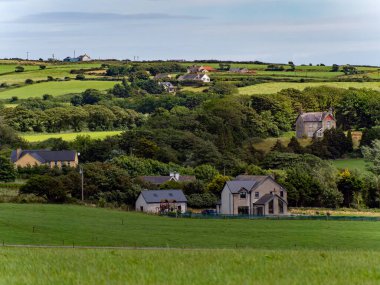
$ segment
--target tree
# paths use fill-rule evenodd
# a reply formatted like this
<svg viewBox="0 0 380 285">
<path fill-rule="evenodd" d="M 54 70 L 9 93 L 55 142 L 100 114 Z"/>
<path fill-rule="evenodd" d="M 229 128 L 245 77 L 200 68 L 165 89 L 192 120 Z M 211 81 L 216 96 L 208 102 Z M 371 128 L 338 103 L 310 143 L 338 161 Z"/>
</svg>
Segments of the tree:
<svg viewBox="0 0 380 285">
<path fill-rule="evenodd" d="M 293 136 L 290 141 L 287 147 L 288 151 L 293 152 L 299 154 L 305 153 L 303 152 L 305 151 L 304 149 L 300 144 L 297 138 Z"/>
<path fill-rule="evenodd" d="M 20 66 L 18 66 L 15 68 L 15 72 L 22 73 L 20 72 L 24 72 L 25 68 L 24 70 L 24 67 Z"/>
<path fill-rule="evenodd" d="M 377 175 L 380 175 L 380 140 L 374 140 L 371 146 L 370 147 L 366 146 L 362 147 L 362 153 L 365 159 L 368 161 L 372 162 L 374 164 L 371 166 L 369 166 L 370 171 L 371 171 Z"/>
<path fill-rule="evenodd" d="M 219 173 L 214 167 L 208 164 L 205 164 L 195 167 L 194 172 L 197 179 L 200 180 L 208 182 L 212 181 Z"/>
<path fill-rule="evenodd" d="M 339 70 L 339 65 L 335 64 L 334 65 L 333 63 L 331 72 L 338 72 Z"/>
<path fill-rule="evenodd" d="M 46 69 L 46 65 L 41 65 L 39 66 L 40 70 L 45 70 Z"/>
<path fill-rule="evenodd" d="M 102 99 L 102 95 L 101 92 L 95 89 L 88 89 L 82 93 L 82 97 L 81 104 L 84 105 L 92 105 L 96 104 Z"/>
<path fill-rule="evenodd" d="M 35 82 L 31 79 L 26 79 L 25 82 L 25 84 L 32 84 Z"/>
<path fill-rule="evenodd" d="M 348 207 L 353 206 L 360 207 L 361 202 L 360 204 L 361 198 L 360 200 L 361 193 L 360 193 L 363 188 L 363 182 L 358 176 L 346 169 L 340 172 L 338 178 L 337 185 L 338 189 L 342 192 L 344 198 L 343 202 L 343 206 Z"/>
<path fill-rule="evenodd" d="M 3 182 L 10 182 L 15 181 L 16 177 L 16 173 L 14 165 L 10 162 L 8 158 L 2 157 L 0 155 L 0 181 Z"/>
<path fill-rule="evenodd" d="M 206 188 L 208 192 L 210 192 L 216 195 L 220 195 L 226 182 L 230 180 L 230 179 L 228 176 L 218 175 L 216 176 L 215 176 L 213 180 L 208 184 Z"/>
<path fill-rule="evenodd" d="M 349 65 L 347 65 L 343 67 L 342 70 L 345 74 L 346 75 L 353 75 L 358 73 L 358 71 L 356 67 Z"/>
<path fill-rule="evenodd" d="M 76 80 L 85 80 L 85 75 L 83 74 L 77 74 L 76 76 Z"/>
<path fill-rule="evenodd" d="M 239 92 L 237 87 L 233 84 L 224 82 L 215 82 L 215 84 L 209 88 L 209 92 L 211 93 L 215 93 L 224 96 L 237 94 Z"/>
<path fill-rule="evenodd" d="M 58 203 L 62 203 L 68 200 L 67 189 L 63 185 L 59 178 L 54 177 L 47 175 L 42 175 L 44 176 L 37 175 L 28 180 L 20 189 L 20 194 L 34 194 L 37 196 L 45 198 L 49 202 Z"/>
</svg>

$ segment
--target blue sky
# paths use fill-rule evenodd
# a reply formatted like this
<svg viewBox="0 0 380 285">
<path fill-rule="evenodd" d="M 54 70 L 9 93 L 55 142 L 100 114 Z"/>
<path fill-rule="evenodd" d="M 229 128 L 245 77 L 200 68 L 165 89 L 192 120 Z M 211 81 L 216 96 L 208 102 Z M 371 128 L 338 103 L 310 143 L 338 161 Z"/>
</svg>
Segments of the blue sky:
<svg viewBox="0 0 380 285">
<path fill-rule="evenodd" d="M 298 64 L 306 63 L 345 64 L 359 64 L 380 65 L 380 0 L 196 0 L 81 0 L 0 0 L 0 58 L 9 57 L 25 57 L 28 50 L 32 58 L 48 58 L 54 53 L 56 57 L 61 58 L 71 55 L 75 49 L 78 54 L 86 52 L 94 58 L 107 58 L 130 59 L 137 55 L 142 60 L 155 59 L 206 59 L 259 60 L 271 62 L 286 62 L 291 60 Z"/>
</svg>

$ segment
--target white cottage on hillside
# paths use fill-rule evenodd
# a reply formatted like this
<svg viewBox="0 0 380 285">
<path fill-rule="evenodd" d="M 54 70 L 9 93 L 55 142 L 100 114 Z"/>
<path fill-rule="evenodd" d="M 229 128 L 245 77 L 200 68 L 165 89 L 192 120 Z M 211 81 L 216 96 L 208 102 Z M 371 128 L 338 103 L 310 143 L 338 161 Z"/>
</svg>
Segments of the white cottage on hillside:
<svg viewBox="0 0 380 285">
<path fill-rule="evenodd" d="M 287 191 L 270 176 L 254 176 L 243 175 L 236 177 L 235 181 L 227 181 L 222 191 L 221 198 L 220 213 L 227 215 L 255 215 L 259 216 L 270 215 L 287 215 Z"/>
<path fill-rule="evenodd" d="M 157 213 L 178 211 L 182 213 L 185 213 L 187 209 L 187 200 L 182 190 L 143 190 L 140 194 L 136 202 L 136 211 L 151 213 Z"/>
</svg>

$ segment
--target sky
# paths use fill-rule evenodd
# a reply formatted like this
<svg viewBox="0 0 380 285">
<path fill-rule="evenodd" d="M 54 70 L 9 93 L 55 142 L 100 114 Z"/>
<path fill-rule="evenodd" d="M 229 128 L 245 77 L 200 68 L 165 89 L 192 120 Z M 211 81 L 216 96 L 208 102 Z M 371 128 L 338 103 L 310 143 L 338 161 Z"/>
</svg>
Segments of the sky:
<svg viewBox="0 0 380 285">
<path fill-rule="evenodd" d="M 93 58 L 101 58 L 132 59 L 138 56 L 140 60 L 166 59 L 210 59 L 251 61 L 255 60 L 280 63 L 292 61 L 296 64 L 321 63 L 380 65 L 380 0 L 374 0 L 131 0 L 0 0 L 0 58 L 20 57 L 25 59 L 29 51 L 29 58 L 38 59 L 51 57 L 53 53 L 56 58 L 62 59 L 67 56 L 72 56 L 75 49 L 77 55 L 86 53 Z"/>
</svg>

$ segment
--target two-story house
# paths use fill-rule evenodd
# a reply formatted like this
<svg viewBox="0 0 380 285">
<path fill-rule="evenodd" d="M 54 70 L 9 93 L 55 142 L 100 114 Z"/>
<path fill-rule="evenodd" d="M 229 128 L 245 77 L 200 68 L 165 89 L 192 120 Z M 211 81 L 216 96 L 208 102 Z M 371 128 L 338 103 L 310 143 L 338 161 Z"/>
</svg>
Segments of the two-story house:
<svg viewBox="0 0 380 285">
<path fill-rule="evenodd" d="M 26 150 L 18 149 L 12 151 L 11 156 L 11 161 L 16 167 L 41 166 L 45 165 L 51 168 L 57 167 L 60 168 L 63 166 L 72 167 L 77 167 L 78 163 L 78 155 L 76 151 L 65 150 L 65 151 L 36 150 Z"/>
<path fill-rule="evenodd" d="M 221 194 L 221 198 L 220 213 L 227 215 L 255 215 L 259 216 L 274 215 L 287 215 L 288 212 L 287 193 L 286 189 L 279 184 L 270 176 L 258 176 L 240 175 L 234 179 L 236 180 L 226 182 Z"/>
<path fill-rule="evenodd" d="M 299 138 L 314 138 L 312 137 L 322 138 L 325 131 L 336 127 L 336 120 L 331 109 L 327 112 L 317 112 L 301 113 L 298 117 L 296 123 L 296 137 Z"/>
</svg>

